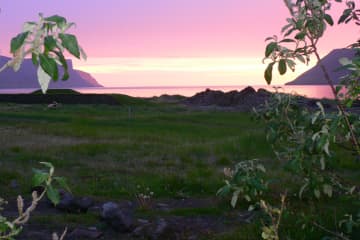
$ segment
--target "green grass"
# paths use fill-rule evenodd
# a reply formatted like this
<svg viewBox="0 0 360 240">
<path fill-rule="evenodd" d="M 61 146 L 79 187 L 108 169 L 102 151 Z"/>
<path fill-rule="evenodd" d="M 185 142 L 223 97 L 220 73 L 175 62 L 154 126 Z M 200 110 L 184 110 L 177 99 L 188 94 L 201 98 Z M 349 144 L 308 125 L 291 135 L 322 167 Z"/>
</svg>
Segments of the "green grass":
<svg viewBox="0 0 360 240">
<path fill-rule="evenodd" d="M 45 161 L 52 162 L 56 167 L 56 174 L 67 178 L 75 195 L 92 197 L 98 200 L 112 200 L 127 199 L 134 200 L 134 196 L 137 192 L 137 185 L 148 187 L 155 193 L 155 198 L 204 197 L 213 197 L 219 187 L 223 185 L 223 168 L 232 166 L 239 161 L 257 158 L 261 160 L 268 169 L 267 177 L 273 179 L 271 186 L 274 191 L 265 196 L 268 201 L 276 205 L 279 201 L 279 195 L 287 188 L 295 191 L 298 187 L 296 180 L 292 175 L 284 171 L 281 163 L 276 160 L 264 135 L 264 124 L 255 121 L 249 113 L 212 111 L 190 111 L 180 106 L 161 103 L 157 104 L 144 99 L 137 99 L 119 95 L 114 96 L 123 104 L 116 106 L 92 105 L 65 105 L 52 111 L 41 105 L 32 105 L 0 104 L 0 190 L 2 197 L 13 199 L 20 192 L 26 194 L 30 188 L 31 168 L 39 166 L 38 162 Z M 297 212 L 306 211 L 314 215 L 317 220 L 333 229 L 333 218 L 341 218 L 342 214 L 358 208 L 357 203 L 345 198 L 336 197 L 332 200 L 321 200 L 310 209 L 308 203 L 291 196 L 291 203 Z M 359 165 L 349 154 L 339 151 L 334 156 L 339 175 L 352 184 L 360 185 Z M 224 234 L 214 235 L 212 239 L 259 239 L 260 220 Z M 313 238 L 303 235 L 310 234 L 310 229 L 302 233 L 293 227 L 298 223 L 297 217 L 289 215 L 284 224 L 284 233 L 291 233 L 295 239 L 317 239 L 324 233 L 315 228 Z M 214 206 L 214 208 L 173 210 L 172 214 L 184 216 L 221 213 L 223 206 Z M 67 221 L 76 223 L 79 219 L 66 216 L 59 219 L 39 219 L 46 222 Z M 11 180 L 16 180 L 20 187 L 16 189 L 10 188 Z M 238 209 L 243 210 L 247 209 L 247 203 L 240 202 Z M 337 215 L 332 214 L 335 208 Z"/>
</svg>

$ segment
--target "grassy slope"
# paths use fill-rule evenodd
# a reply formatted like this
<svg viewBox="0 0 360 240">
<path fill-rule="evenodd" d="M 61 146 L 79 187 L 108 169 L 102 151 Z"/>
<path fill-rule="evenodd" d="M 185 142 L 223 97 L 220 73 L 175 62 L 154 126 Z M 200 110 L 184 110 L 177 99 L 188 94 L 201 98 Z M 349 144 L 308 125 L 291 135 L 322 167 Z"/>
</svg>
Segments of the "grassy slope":
<svg viewBox="0 0 360 240">
<path fill-rule="evenodd" d="M 121 106 L 92 106 L 84 105 L 72 106 L 66 105 L 58 109 L 50 110 L 38 105 L 24 105 L 0 104 L 0 191 L 3 197 L 12 198 L 19 192 L 27 193 L 30 187 L 31 168 L 38 166 L 37 162 L 48 161 L 55 165 L 57 174 L 67 177 L 75 194 L 91 196 L 99 200 L 117 200 L 121 198 L 133 199 L 137 185 L 148 187 L 155 192 L 156 198 L 213 196 L 222 183 L 222 169 L 243 160 L 257 158 L 261 159 L 270 170 L 268 174 L 273 180 L 272 187 L 276 191 L 266 196 L 271 203 L 276 199 L 286 186 L 291 189 L 297 189 L 296 179 L 281 169 L 273 156 L 264 136 L 262 124 L 253 120 L 249 114 L 224 112 L 194 112 L 170 105 L 158 105 L 121 98 L 125 103 Z M 322 222 L 333 226 L 335 208 L 338 215 L 354 207 L 352 202 L 345 197 L 335 200 L 317 202 L 309 207 L 308 202 L 301 202 L 290 196 L 291 201 L 297 208 L 307 211 L 318 212 Z M 216 239 L 257 239 L 260 223 L 245 226 L 237 232 L 215 237 Z M 350 182 L 357 185 L 360 181 L 358 173 L 359 165 L 353 164 L 351 158 L 338 158 L 339 165 L 343 166 L 340 174 L 346 175 Z M 302 233 L 291 227 L 297 219 L 289 219 L 286 230 L 301 239 Z M 20 188 L 14 190 L 8 186 L 13 179 L 19 183 Z M 322 235 L 315 231 L 313 240 Z M 245 203 L 240 204 L 240 208 L 247 208 Z"/>
</svg>

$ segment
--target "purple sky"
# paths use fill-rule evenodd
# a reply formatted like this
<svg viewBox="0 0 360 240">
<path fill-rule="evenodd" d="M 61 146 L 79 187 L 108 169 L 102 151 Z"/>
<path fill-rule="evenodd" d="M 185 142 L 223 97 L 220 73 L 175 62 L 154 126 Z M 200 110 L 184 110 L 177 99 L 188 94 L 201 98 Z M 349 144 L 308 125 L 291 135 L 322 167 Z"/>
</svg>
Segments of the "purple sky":
<svg viewBox="0 0 360 240">
<path fill-rule="evenodd" d="M 174 59 L 187 58 L 188 72 L 185 67 L 180 68 L 180 72 L 192 73 L 190 67 L 194 64 L 208 64 L 195 59 L 204 58 L 219 59 L 219 66 L 226 65 L 228 61 L 223 61 L 224 58 L 243 59 L 249 59 L 252 65 L 256 58 L 261 65 L 265 44 L 263 39 L 274 34 L 279 34 L 288 13 L 281 0 L 244 1 L 240 0 L 87 0 L 31 0 L 27 1 L 19 0 L 1 0 L 0 5 L 1 9 L 0 18 L 0 55 L 8 55 L 10 38 L 20 32 L 23 21 L 36 20 L 38 12 L 43 12 L 46 16 L 57 14 L 65 16 L 68 20 L 76 23 L 77 27 L 73 30 L 89 57 L 88 63 L 76 63 L 76 66 L 93 74 L 105 85 L 138 85 L 149 84 L 160 85 L 169 81 L 170 76 L 160 69 L 156 71 L 149 71 L 147 66 L 142 65 L 138 68 L 123 70 L 116 69 L 115 65 L 124 63 L 124 59 L 141 59 L 142 64 L 149 64 L 153 58 L 163 58 L 155 63 L 162 65 L 169 58 Z M 320 50 L 323 55 L 332 49 L 341 47 L 355 41 L 359 36 L 359 29 L 352 25 L 342 27 L 340 32 L 337 27 L 331 30 L 322 41 Z M 228 74 L 221 77 L 221 81 L 210 80 L 208 72 L 198 84 L 207 84 L 206 79 L 217 85 L 222 83 L 239 85 L 244 84 L 240 78 L 246 76 L 239 72 L 235 75 L 233 70 L 231 77 L 227 78 Z M 263 83 L 261 71 L 255 70 L 250 80 Z M 112 70 L 108 72 L 104 70 L 91 70 L 94 65 L 110 69 L 110 64 Z M 201 76 L 190 74 L 188 82 L 193 82 L 195 77 L 199 80 Z M 200 65 L 206 70 L 213 65 Z M 179 68 L 175 68 L 173 74 L 179 74 Z M 282 78 L 279 83 L 290 80 Z M 145 79 L 148 72 L 151 77 Z M 334 12 L 337 17 L 340 12 Z M 141 67 L 148 70 L 142 71 Z M 136 82 L 131 81 L 136 78 Z"/>
</svg>

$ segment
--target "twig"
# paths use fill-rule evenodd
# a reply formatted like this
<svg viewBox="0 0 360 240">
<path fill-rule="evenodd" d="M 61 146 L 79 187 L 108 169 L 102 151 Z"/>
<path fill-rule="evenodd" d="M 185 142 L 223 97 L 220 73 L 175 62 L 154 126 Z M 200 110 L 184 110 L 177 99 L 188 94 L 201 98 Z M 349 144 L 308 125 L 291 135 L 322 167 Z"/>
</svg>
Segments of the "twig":
<svg viewBox="0 0 360 240">
<path fill-rule="evenodd" d="M 346 124 L 350 132 L 352 141 L 356 151 L 359 156 L 360 156 L 360 148 L 359 143 L 357 139 L 353 129 L 348 118 L 346 114 L 346 112 L 337 94 L 336 90 L 334 86 L 334 83 L 330 77 L 324 65 L 322 64 L 321 59 L 317 51 L 317 49 L 315 45 L 313 46 L 314 50 L 314 53 L 317 59 L 319 65 L 322 70 L 327 81 L 331 89 L 335 99 L 335 101 L 339 109 L 344 117 L 345 121 Z M 313 42 L 312 38 L 311 41 Z"/>
<path fill-rule="evenodd" d="M 313 225 L 317 227 L 325 232 L 326 232 L 335 236 L 340 239 L 345 240 L 351 240 L 348 237 L 344 236 L 343 235 L 336 232 L 331 231 L 322 226 L 314 221 L 313 224 Z"/>
</svg>

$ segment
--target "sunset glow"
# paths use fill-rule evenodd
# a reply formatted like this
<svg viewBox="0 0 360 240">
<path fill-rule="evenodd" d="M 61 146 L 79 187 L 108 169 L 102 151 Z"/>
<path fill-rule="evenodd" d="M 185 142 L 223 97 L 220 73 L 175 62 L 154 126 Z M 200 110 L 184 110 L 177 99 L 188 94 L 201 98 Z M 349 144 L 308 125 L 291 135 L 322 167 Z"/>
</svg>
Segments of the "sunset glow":
<svg viewBox="0 0 360 240">
<path fill-rule="evenodd" d="M 180 86 L 205 86 L 208 84 L 213 85 L 244 85 L 248 84 L 257 85 L 265 85 L 264 81 L 261 76 L 264 69 L 264 64 L 257 58 L 91 58 L 86 62 L 75 61 L 77 69 L 90 72 L 99 79 L 108 79 L 105 83 L 108 86 L 148 86 L 148 84 L 155 86 L 169 86 L 173 85 Z M 276 76 L 273 84 L 281 84 L 294 78 L 300 73 L 312 66 L 313 64 L 308 66 L 299 64 L 296 72 L 290 72 L 285 76 Z M 140 77 L 142 81 L 135 81 Z"/>
<path fill-rule="evenodd" d="M 3 0 L 1 4 L 0 25 L 0 55 L 9 55 L 9 40 L 20 31 L 23 22 L 35 19 L 39 11 L 46 15 L 59 14 L 76 23 L 73 33 L 77 35 L 80 43 L 90 57 L 87 62 L 74 61 L 75 68 L 89 72 L 104 86 L 147 86 L 172 85 L 176 86 L 199 85 L 234 85 L 265 84 L 263 73 L 266 66 L 262 62 L 265 46 L 264 38 L 279 33 L 289 14 L 282 0 L 254 1 L 226 0 L 115 0 L 105 0 L 101 1 L 87 0 L 22 1 L 19 9 L 19 1 Z M 334 48 L 341 48 L 357 40 L 360 30 L 353 24 L 329 28 L 325 36 L 321 39 L 319 51 L 323 57 Z M 295 73 L 290 73 L 285 76 L 274 76 L 274 84 L 281 84 L 292 80 L 315 64 L 314 60 L 309 66 L 299 64 Z M 335 20 L 340 16 L 342 8 L 336 8 L 332 13 Z"/>
</svg>

